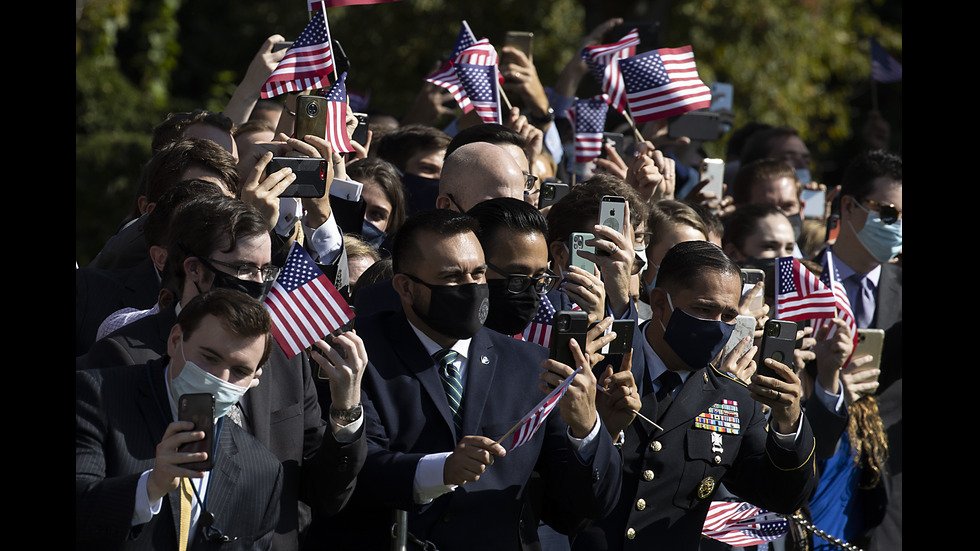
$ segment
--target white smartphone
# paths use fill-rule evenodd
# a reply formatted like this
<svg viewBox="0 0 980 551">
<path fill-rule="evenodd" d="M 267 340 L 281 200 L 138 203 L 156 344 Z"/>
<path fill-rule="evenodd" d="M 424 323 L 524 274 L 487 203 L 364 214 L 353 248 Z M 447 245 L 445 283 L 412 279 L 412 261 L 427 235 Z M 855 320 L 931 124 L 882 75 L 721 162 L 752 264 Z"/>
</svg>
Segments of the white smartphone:
<svg viewBox="0 0 980 551">
<path fill-rule="evenodd" d="M 803 214 L 804 218 L 823 219 L 826 214 L 826 192 L 823 190 L 803 189 L 801 193 L 801 199 L 804 203 L 804 207 Z"/>
<path fill-rule="evenodd" d="M 603 196 L 600 206 L 599 218 L 599 224 L 610 228 L 620 233 L 624 233 L 625 215 L 625 198 L 621 196 Z"/>
<path fill-rule="evenodd" d="M 728 354 L 738 345 L 740 341 L 746 337 L 751 337 L 754 335 L 756 320 L 754 317 L 746 315 L 738 315 L 736 318 L 736 323 L 730 338 L 724 349 L 724 353 Z M 746 348 L 742 355 L 748 352 L 751 346 Z"/>
<path fill-rule="evenodd" d="M 703 189 L 704 192 L 710 192 L 714 194 L 716 198 L 720 200 L 723 196 L 723 184 L 725 163 L 722 159 L 712 158 L 705 158 L 702 162 L 700 172 L 700 181 L 711 180 Z"/>
</svg>

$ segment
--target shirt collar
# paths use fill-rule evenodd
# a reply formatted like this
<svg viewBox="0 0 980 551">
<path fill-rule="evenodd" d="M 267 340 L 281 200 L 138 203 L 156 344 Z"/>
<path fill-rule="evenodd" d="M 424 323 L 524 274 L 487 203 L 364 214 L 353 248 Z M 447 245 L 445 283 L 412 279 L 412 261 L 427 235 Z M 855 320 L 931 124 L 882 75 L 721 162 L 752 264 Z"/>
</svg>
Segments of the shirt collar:
<svg viewBox="0 0 980 551">
<path fill-rule="evenodd" d="M 409 320 L 407 320 L 410 326 L 430 356 L 434 356 L 438 352 L 444 348 L 426 335 Z M 467 358 L 471 338 L 457 340 L 450 348 L 463 358 Z"/>
</svg>

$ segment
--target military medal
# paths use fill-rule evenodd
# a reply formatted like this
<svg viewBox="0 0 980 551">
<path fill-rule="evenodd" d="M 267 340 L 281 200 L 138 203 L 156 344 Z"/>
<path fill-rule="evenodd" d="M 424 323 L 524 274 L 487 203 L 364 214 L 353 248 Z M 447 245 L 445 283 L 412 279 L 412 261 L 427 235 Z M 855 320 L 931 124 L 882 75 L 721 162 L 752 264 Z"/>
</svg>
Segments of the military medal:
<svg viewBox="0 0 980 551">
<path fill-rule="evenodd" d="M 737 401 L 731 400 L 724 400 L 720 403 L 717 403 L 710 407 L 707 412 L 699 414 L 695 420 L 695 427 L 715 432 L 735 435 L 739 433 L 740 425 Z"/>
</svg>

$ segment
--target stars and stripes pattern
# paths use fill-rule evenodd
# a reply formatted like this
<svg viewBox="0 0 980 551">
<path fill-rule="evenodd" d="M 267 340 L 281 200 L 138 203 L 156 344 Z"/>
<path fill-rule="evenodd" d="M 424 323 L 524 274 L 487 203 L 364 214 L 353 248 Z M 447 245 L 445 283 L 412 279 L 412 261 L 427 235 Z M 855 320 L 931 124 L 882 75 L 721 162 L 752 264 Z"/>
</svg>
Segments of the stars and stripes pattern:
<svg viewBox="0 0 980 551">
<path fill-rule="evenodd" d="M 607 97 L 608 104 L 621 113 L 626 114 L 626 102 L 624 80 L 617 60 L 633 56 L 640 42 L 638 29 L 634 28 L 616 43 L 585 47 L 580 54 L 593 75 L 600 84 Z"/>
<path fill-rule="evenodd" d="M 466 21 L 464 19 L 459 35 L 448 60 L 436 71 L 425 78 L 426 81 L 441 86 L 452 94 L 463 111 L 469 113 L 473 108 L 459 80 L 453 67 L 453 62 L 462 52 L 475 45 L 477 41 Z"/>
<path fill-rule="evenodd" d="M 574 142 L 575 163 L 586 163 L 592 161 L 601 153 L 603 144 L 603 133 L 608 109 L 607 94 L 602 94 L 591 98 L 581 99 L 576 99 L 572 107 L 568 112 L 568 118 L 573 124 L 575 132 Z"/>
<path fill-rule="evenodd" d="M 738 547 L 744 547 L 754 545 L 762 545 L 786 536 L 789 530 L 789 521 L 781 515 L 764 510 L 744 502 L 712 501 L 702 531 L 702 535 Z"/>
<path fill-rule="evenodd" d="M 833 291 L 803 265 L 795 257 L 782 257 L 775 260 L 775 286 L 776 305 L 775 318 L 782 320 L 795 321 L 833 317 L 838 309 Z"/>
<path fill-rule="evenodd" d="M 312 14 L 310 21 L 267 80 L 260 92 L 262 98 L 268 98 L 292 92 L 323 88 L 329 84 L 328 76 L 334 69 L 334 62 L 332 54 L 332 44 L 324 10 L 320 9 Z"/>
<path fill-rule="evenodd" d="M 355 316 L 344 299 L 331 282 L 316 265 L 303 247 L 294 242 L 285 264 L 265 300 L 265 305 L 273 321 L 272 335 L 289 358 L 293 357 L 315 342 L 349 322 Z"/>
<path fill-rule="evenodd" d="M 502 123 L 500 109 L 499 90 L 497 86 L 497 64 L 484 65 L 458 61 L 454 63 L 454 68 L 461 84 L 473 108 L 484 123 Z"/>
<path fill-rule="evenodd" d="M 877 82 L 888 83 L 902 81 L 902 64 L 883 48 L 874 38 L 870 38 L 871 64 L 871 71 L 873 80 Z"/>
<path fill-rule="evenodd" d="M 858 338 L 856 318 L 853 313 L 845 287 L 839 273 L 836 268 L 831 250 L 827 248 L 822 260 L 822 271 L 820 280 L 826 286 L 831 289 L 835 298 L 836 316 L 847 324 L 855 346 Z M 815 324 L 814 333 L 818 332 L 823 324 L 830 324 L 829 320 L 820 320 Z M 848 358 L 845 367 L 851 359 Z"/>
<path fill-rule="evenodd" d="M 640 123 L 670 117 L 694 110 L 711 107 L 711 90 L 700 80 L 691 46 L 685 46 L 680 48 L 655 50 L 620 60 L 619 64 L 625 83 L 626 97 L 629 110 L 635 122 Z"/>
<path fill-rule="evenodd" d="M 326 131 L 325 136 L 333 151 L 347 153 L 356 151 L 350 141 L 350 137 L 347 131 L 346 122 L 347 111 L 346 72 L 323 94 L 327 100 Z"/>
<path fill-rule="evenodd" d="M 553 321 L 556 310 L 546 294 L 540 297 L 537 313 L 523 333 L 523 340 L 537 344 L 546 347 L 550 347 L 552 333 Z"/>
<path fill-rule="evenodd" d="M 583 368 L 579 367 L 550 393 L 533 409 L 519 421 L 519 426 L 513 432 L 510 444 L 507 448 L 509 452 L 529 441 L 555 407 L 564 394 L 575 377 Z"/>
</svg>

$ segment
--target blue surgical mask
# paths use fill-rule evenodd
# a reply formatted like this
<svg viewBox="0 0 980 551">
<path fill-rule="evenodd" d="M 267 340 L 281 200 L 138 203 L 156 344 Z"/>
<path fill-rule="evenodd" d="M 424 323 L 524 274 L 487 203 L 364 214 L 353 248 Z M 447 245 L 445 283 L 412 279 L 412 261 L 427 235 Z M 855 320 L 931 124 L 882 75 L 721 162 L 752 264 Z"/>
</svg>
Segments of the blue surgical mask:
<svg viewBox="0 0 980 551">
<path fill-rule="evenodd" d="M 877 260 L 882 263 L 886 263 L 899 254 L 902 249 L 902 218 L 891 224 L 885 224 L 881 221 L 880 214 L 875 211 L 866 209 L 855 201 L 856 206 L 867 212 L 866 223 L 860 232 L 857 232 L 857 238 L 869 253 Z M 850 226 L 853 232 L 853 225 Z"/>
<path fill-rule="evenodd" d="M 386 235 L 384 231 L 380 230 L 372 223 L 365 219 L 362 224 L 361 236 L 362 240 L 376 247 L 380 247 L 385 238 Z"/>
<path fill-rule="evenodd" d="M 717 356 L 730 338 L 735 326 L 721 321 L 702 319 L 689 314 L 678 308 L 674 308 L 668 292 L 668 302 L 672 311 L 671 316 L 666 327 L 661 324 L 664 330 L 663 340 L 690 369 L 696 370 L 706 366 Z"/>
<path fill-rule="evenodd" d="M 244 387 L 227 382 L 209 373 L 192 362 L 188 361 L 184 358 L 183 339 L 181 345 L 181 355 L 184 360 L 184 366 L 179 375 L 170 381 L 170 387 L 175 400 L 179 400 L 181 395 L 199 393 L 212 394 L 215 398 L 215 418 L 220 419 L 226 415 L 248 390 L 248 386 Z"/>
<path fill-rule="evenodd" d="M 659 273 L 660 266 L 652 263 L 648 264 L 656 269 L 657 273 L 654 276 L 653 280 L 648 284 L 646 288 L 647 293 L 648 297 L 649 295 L 655 287 Z"/>
</svg>

